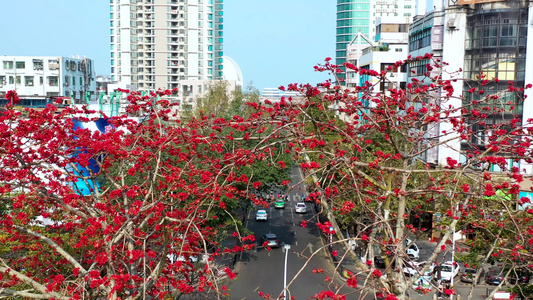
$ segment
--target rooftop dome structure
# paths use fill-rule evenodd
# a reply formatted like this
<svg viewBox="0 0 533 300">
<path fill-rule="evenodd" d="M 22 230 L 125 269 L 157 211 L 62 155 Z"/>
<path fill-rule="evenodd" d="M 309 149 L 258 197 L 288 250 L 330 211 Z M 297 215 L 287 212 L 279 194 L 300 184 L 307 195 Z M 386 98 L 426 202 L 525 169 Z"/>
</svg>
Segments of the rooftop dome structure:
<svg viewBox="0 0 533 300">
<path fill-rule="evenodd" d="M 234 60 L 227 56 L 223 56 L 223 70 L 224 70 L 223 74 L 223 79 L 227 81 L 234 81 L 236 85 L 241 85 L 239 86 L 243 87 L 243 76 L 241 70 L 238 65 Z"/>
</svg>

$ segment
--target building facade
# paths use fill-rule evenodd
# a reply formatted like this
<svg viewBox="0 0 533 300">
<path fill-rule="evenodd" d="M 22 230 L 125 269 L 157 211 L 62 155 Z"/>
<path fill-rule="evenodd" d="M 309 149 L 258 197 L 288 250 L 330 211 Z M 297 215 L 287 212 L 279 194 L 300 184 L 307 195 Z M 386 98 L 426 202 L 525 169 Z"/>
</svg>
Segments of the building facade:
<svg viewBox="0 0 533 300">
<path fill-rule="evenodd" d="M 359 68 L 380 71 L 387 71 L 389 67 L 392 68 L 387 75 L 387 81 L 382 81 L 379 87 L 375 86 L 375 92 L 387 94 L 389 89 L 405 88 L 407 77 L 407 67 L 396 68 L 394 65 L 396 61 L 404 60 L 408 51 L 408 37 L 407 33 L 408 23 L 388 18 L 378 19 L 377 26 L 379 35 L 378 45 L 371 46 L 364 49 L 359 61 Z M 359 85 L 362 86 L 365 82 L 376 83 L 380 80 L 373 76 L 365 75 L 359 77 Z"/>
<path fill-rule="evenodd" d="M 376 41 L 371 40 L 362 34 L 355 38 L 353 42 L 348 45 L 348 59 L 347 61 L 360 68 L 380 71 L 386 70 L 388 66 L 393 66 L 396 61 L 403 60 L 407 57 L 408 51 L 408 33 L 409 23 L 405 18 L 397 17 L 383 17 L 376 20 Z M 354 70 L 346 69 L 346 87 L 353 87 L 357 85 L 361 86 L 367 81 L 371 82 L 378 79 L 366 75 L 361 77 Z M 405 67 L 400 70 L 393 70 L 393 73 L 389 74 L 390 78 L 390 83 L 396 83 L 396 87 L 404 88 L 407 76 Z M 361 49 L 361 43 L 366 40 L 370 44 Z M 382 86 L 380 90 L 386 90 L 393 86 Z M 355 52 L 360 48 L 360 53 Z"/>
<path fill-rule="evenodd" d="M 197 82 L 223 79 L 223 0 L 110 0 L 111 80 L 117 82 L 119 87 L 134 89 L 140 91 L 151 91 L 159 89 L 172 89 L 177 88 L 181 91 L 179 97 L 186 98 L 197 93 L 196 87 L 203 84 L 183 84 L 183 82 Z"/>
<path fill-rule="evenodd" d="M 84 57 L 61 57 L 39 56 L 0 56 L 0 94 L 4 94 L 10 90 L 15 90 L 24 103 L 44 103 L 43 99 L 54 97 L 70 97 L 74 103 L 85 103 L 96 94 L 96 87 L 94 67 L 92 60 Z M 39 104 L 35 104 L 30 106 L 39 106 Z"/>
<path fill-rule="evenodd" d="M 457 107 L 468 105 L 481 111 L 483 105 L 503 108 L 502 113 L 492 113 L 485 123 L 467 119 L 468 128 L 476 134 L 471 140 L 463 142 L 457 139 L 427 153 L 426 161 L 438 165 L 445 165 L 448 157 L 464 163 L 468 159 L 460 154 L 472 148 L 484 150 L 488 144 L 492 125 L 508 122 L 515 116 L 519 116 L 525 125 L 533 116 L 533 92 L 529 89 L 525 89 L 523 94 L 510 92 L 509 83 L 520 89 L 533 82 L 533 39 L 528 39 L 529 33 L 533 32 L 533 2 L 529 0 L 506 1 L 502 0 L 464 0 L 450 1 L 423 15 L 416 16 L 409 32 L 409 54 L 416 56 L 433 53 L 435 58 L 447 63 L 446 71 L 442 73 L 444 79 L 461 79 L 451 81 L 455 95 L 445 104 Z M 421 79 L 427 70 L 425 66 L 428 61 L 409 64 L 409 79 L 416 78 Z M 507 159 L 508 167 L 518 167 L 525 176 L 532 176 L 533 166 L 523 160 Z M 520 197 L 533 198 L 527 179 L 521 185 Z M 451 125 L 442 122 L 433 132 L 434 137 L 439 136 L 439 132 L 447 131 Z M 468 92 L 472 88 L 483 90 L 484 94 Z M 491 99 L 490 102 L 481 104 L 482 99 Z M 498 166 L 494 166 L 491 171 L 501 171 Z M 498 93 L 498 97 L 490 98 L 485 97 Z"/>
<path fill-rule="evenodd" d="M 398 17 L 410 20 L 415 13 L 416 0 L 337 0 L 336 33 L 336 64 L 341 65 L 348 60 L 348 45 L 355 45 L 354 40 L 360 33 L 366 36 L 371 40 L 375 40 L 376 32 L 376 20 L 382 17 Z M 351 51 L 357 54 L 364 48 L 368 46 L 367 42 L 363 41 L 359 50 L 352 47 Z M 345 75 L 340 75 L 341 79 L 345 79 Z M 350 57 L 352 60 L 357 58 Z"/>
</svg>

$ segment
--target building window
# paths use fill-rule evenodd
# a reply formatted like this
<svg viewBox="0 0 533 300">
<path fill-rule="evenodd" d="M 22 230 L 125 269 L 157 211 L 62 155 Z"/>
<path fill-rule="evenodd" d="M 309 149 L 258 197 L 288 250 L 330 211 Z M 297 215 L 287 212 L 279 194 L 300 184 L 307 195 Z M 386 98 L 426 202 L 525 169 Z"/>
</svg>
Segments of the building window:
<svg viewBox="0 0 533 300">
<path fill-rule="evenodd" d="M 409 51 L 414 51 L 431 45 L 431 28 L 429 28 L 415 34 L 413 34 L 409 36 Z"/>
<path fill-rule="evenodd" d="M 25 86 L 34 86 L 34 76 L 25 76 Z"/>
<path fill-rule="evenodd" d="M 3 68 L 6 69 L 13 69 L 14 63 L 13 61 L 3 61 Z"/>
<path fill-rule="evenodd" d="M 426 59 L 424 60 L 414 61 L 409 63 L 409 71 L 411 76 L 418 76 L 422 75 L 427 72 L 427 66 L 430 62 L 430 61 Z"/>
<path fill-rule="evenodd" d="M 21 76 L 16 76 L 16 84 L 21 84 Z"/>
<path fill-rule="evenodd" d="M 52 86 L 58 86 L 58 81 L 59 81 L 57 76 L 48 76 L 47 79 L 49 85 Z"/>
<path fill-rule="evenodd" d="M 34 59 L 33 62 L 33 70 L 35 70 L 42 71 L 43 69 L 43 60 Z"/>
<path fill-rule="evenodd" d="M 25 62 L 23 61 L 17 61 L 16 64 L 16 69 L 25 69 Z"/>
</svg>

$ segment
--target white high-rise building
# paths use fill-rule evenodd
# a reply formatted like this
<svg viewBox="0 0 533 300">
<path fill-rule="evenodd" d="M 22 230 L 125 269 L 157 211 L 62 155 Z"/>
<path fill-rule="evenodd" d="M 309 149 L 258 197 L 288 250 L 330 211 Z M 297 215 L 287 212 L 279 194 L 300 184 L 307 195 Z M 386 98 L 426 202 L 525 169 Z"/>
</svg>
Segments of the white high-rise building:
<svg viewBox="0 0 533 300">
<path fill-rule="evenodd" d="M 223 79 L 223 0 L 110 0 L 111 79 L 117 83 L 118 87 L 141 91 L 151 91 L 159 89 L 179 89 L 178 98 L 188 102 L 193 101 L 194 95 L 200 93 L 206 81 Z"/>
</svg>

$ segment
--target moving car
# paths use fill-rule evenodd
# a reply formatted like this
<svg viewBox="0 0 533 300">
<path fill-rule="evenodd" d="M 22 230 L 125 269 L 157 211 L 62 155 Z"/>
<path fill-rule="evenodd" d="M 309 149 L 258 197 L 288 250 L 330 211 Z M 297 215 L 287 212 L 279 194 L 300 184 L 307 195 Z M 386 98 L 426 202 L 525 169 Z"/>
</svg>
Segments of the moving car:
<svg viewBox="0 0 533 300">
<path fill-rule="evenodd" d="M 279 240 L 278 240 L 276 235 L 272 233 L 268 233 L 268 234 L 263 235 L 260 240 L 261 246 L 274 248 L 278 248 L 279 246 Z"/>
<path fill-rule="evenodd" d="M 281 209 L 285 208 L 285 202 L 282 198 L 278 198 L 280 199 L 276 200 L 275 205 L 274 204 L 275 208 L 283 208 Z"/>
<path fill-rule="evenodd" d="M 472 268 L 465 268 L 465 269 L 461 275 L 460 277 L 460 281 L 463 282 L 469 283 L 473 283 L 477 273 L 478 269 Z M 482 278 L 484 275 L 484 270 L 485 269 L 481 268 L 481 272 L 478 278 L 477 283 L 478 284 L 480 283 Z"/>
<path fill-rule="evenodd" d="M 295 208 L 295 212 L 298 213 L 306 213 L 306 204 L 302 202 L 298 202 L 300 203 L 296 203 Z"/>
<path fill-rule="evenodd" d="M 492 266 L 494 267 L 490 267 L 487 273 L 485 281 L 488 284 L 494 285 L 498 285 L 503 282 L 504 282 L 505 275 L 503 271 L 503 267 L 499 266 Z"/>
<path fill-rule="evenodd" d="M 455 264 L 450 261 L 447 261 L 440 266 L 441 278 L 444 281 L 451 282 L 454 277 L 458 275 L 459 270 L 459 266 L 455 263 Z"/>
<path fill-rule="evenodd" d="M 268 217 L 266 210 L 258 210 L 256 213 L 256 221 L 267 221 Z"/>
</svg>

